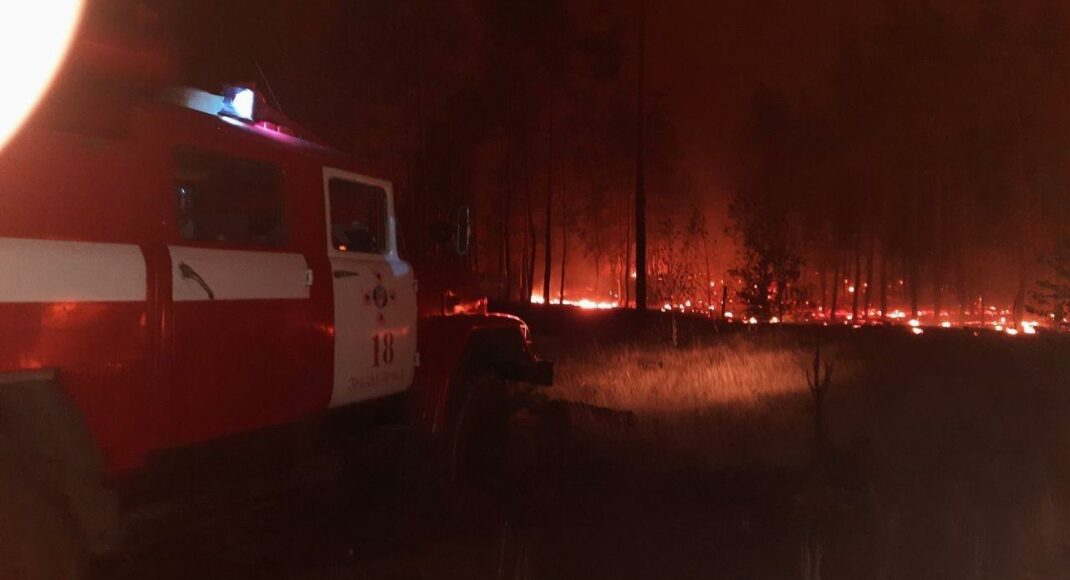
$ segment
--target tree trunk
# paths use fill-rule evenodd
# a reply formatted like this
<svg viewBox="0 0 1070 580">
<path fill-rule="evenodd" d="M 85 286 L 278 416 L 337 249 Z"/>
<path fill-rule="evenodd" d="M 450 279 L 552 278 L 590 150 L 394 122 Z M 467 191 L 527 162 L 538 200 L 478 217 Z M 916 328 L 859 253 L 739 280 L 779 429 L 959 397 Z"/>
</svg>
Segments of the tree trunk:
<svg viewBox="0 0 1070 580">
<path fill-rule="evenodd" d="M 942 184 L 937 182 L 937 195 L 935 205 L 935 230 L 932 254 L 933 258 L 932 267 L 933 281 L 933 308 L 934 324 L 940 324 L 943 307 L 944 265 L 943 253 L 944 249 L 943 236 L 943 193 Z"/>
<path fill-rule="evenodd" d="M 529 266 L 528 268 L 529 254 L 528 250 L 529 244 L 529 239 L 528 230 L 526 226 L 522 228 L 522 234 L 520 253 L 520 296 L 519 298 L 521 302 L 530 302 L 530 291 L 531 284 L 528 276 Z"/>
<path fill-rule="evenodd" d="M 933 290 L 934 294 L 933 307 L 934 322 L 938 324 L 942 320 L 941 315 L 943 308 L 943 284 L 941 270 L 939 266 L 934 263 L 934 271 Z"/>
<path fill-rule="evenodd" d="M 613 278 L 616 285 L 616 302 L 618 305 L 627 306 L 624 302 L 624 289 L 626 272 L 628 268 L 628 261 L 624 254 L 623 248 L 614 244 L 616 250 L 613 254 Z M 628 229 L 628 224 L 625 224 L 625 229 Z"/>
<path fill-rule="evenodd" d="M 544 261 L 543 296 L 544 303 L 549 304 L 550 298 L 552 267 L 552 219 L 553 197 L 553 166 L 554 156 L 553 129 L 554 125 L 553 108 L 553 101 L 551 96 L 549 115 L 548 144 L 547 183 L 547 193 L 545 214 Z"/>
<path fill-rule="evenodd" d="M 841 285 L 841 261 L 840 256 L 836 256 L 835 266 L 833 272 L 829 317 L 830 322 L 837 323 L 838 291 Z"/>
<path fill-rule="evenodd" d="M 909 294 L 911 317 L 912 320 L 917 320 L 919 315 L 919 295 L 918 286 L 919 270 L 915 258 L 911 258 L 910 263 L 907 269 L 907 283 Z"/>
<path fill-rule="evenodd" d="M 888 260 L 886 247 L 882 247 L 880 259 L 880 271 L 879 282 L 880 286 L 879 295 L 879 300 L 880 318 L 886 321 L 888 314 L 888 304 L 887 295 L 888 281 L 887 262 Z"/>
<path fill-rule="evenodd" d="M 594 292 L 595 298 L 601 297 L 600 290 L 600 281 L 602 254 L 601 250 L 596 250 L 595 257 L 595 271 Z M 596 240 L 596 247 L 598 243 Z"/>
<path fill-rule="evenodd" d="M 1018 263 L 1019 263 L 1017 284 L 1012 311 L 1012 321 L 1016 329 L 1020 326 L 1023 319 L 1025 305 L 1027 281 L 1027 259 L 1024 255 L 1025 251 L 1020 249 Z"/>
<path fill-rule="evenodd" d="M 622 273 L 624 284 L 624 290 L 622 306 L 626 308 L 631 302 L 632 242 L 633 212 L 633 205 L 630 198 L 626 204 L 625 237 L 624 265 Z"/>
<path fill-rule="evenodd" d="M 530 303 L 533 295 L 534 283 L 535 264 L 537 253 L 537 243 L 531 182 L 529 178 L 527 182 L 526 194 L 527 232 L 526 240 L 530 242 L 527 248 L 525 278 L 526 278 L 525 297 L 525 301 Z M 529 170 L 531 166 L 526 164 Z"/>
<path fill-rule="evenodd" d="M 823 317 L 827 312 L 827 304 L 826 300 L 827 296 L 827 260 L 821 260 L 820 271 L 820 295 L 818 303 L 819 303 L 819 312 Z"/>
<path fill-rule="evenodd" d="M 874 237 L 870 235 L 867 249 L 866 270 L 866 276 L 864 286 L 863 319 L 868 321 L 872 295 L 874 256 L 876 243 Z"/>
<path fill-rule="evenodd" d="M 728 296 L 728 285 L 723 283 L 722 287 L 721 308 L 721 319 L 726 320 Z"/>
<path fill-rule="evenodd" d="M 969 315 L 967 310 L 971 308 L 972 301 L 970 295 L 966 269 L 966 249 L 961 249 L 958 255 L 957 280 L 958 313 L 959 312 L 958 320 L 960 324 L 965 323 Z"/>
<path fill-rule="evenodd" d="M 599 292 L 600 288 L 601 264 L 603 251 L 601 234 L 603 224 L 595 222 L 591 226 L 593 229 L 592 234 L 594 239 L 595 267 L 594 297 L 597 302 L 601 296 Z M 593 180 L 592 183 L 592 199 L 596 197 L 596 192 Z"/>
<path fill-rule="evenodd" d="M 1020 114 L 1017 118 L 1016 143 L 1017 147 L 1017 186 L 1020 202 L 1016 207 L 1017 211 L 1017 221 L 1021 232 L 1018 238 L 1018 277 L 1016 291 L 1012 308 L 1012 320 L 1016 328 L 1020 325 L 1024 313 L 1028 272 L 1028 264 L 1027 248 L 1030 244 L 1031 237 L 1032 197 L 1029 185 L 1029 171 L 1027 167 L 1026 138 L 1025 130 L 1022 126 L 1022 120 Z"/>
<path fill-rule="evenodd" d="M 501 249 L 502 257 L 501 264 L 503 283 L 503 300 L 508 303 L 511 299 L 513 282 L 511 240 L 510 224 L 512 188 L 510 158 L 507 154 L 505 165 L 505 185 L 502 202 L 502 213 L 500 217 L 502 245 Z"/>
<path fill-rule="evenodd" d="M 713 288 L 712 271 L 709 248 L 709 231 L 703 231 L 702 234 L 703 245 L 705 257 L 706 275 L 706 279 L 704 284 L 706 291 L 706 295 L 707 299 L 706 304 L 707 315 L 710 315 L 710 307 L 712 306 L 713 294 Z"/>
<path fill-rule="evenodd" d="M 465 205 L 469 210 L 470 235 L 468 252 L 466 256 L 468 259 L 468 268 L 470 272 L 480 272 L 479 251 L 479 239 L 481 235 L 481 223 L 476 212 L 471 210 L 472 206 L 466 198 Z"/>
<path fill-rule="evenodd" d="M 568 217 L 567 194 L 562 199 L 562 215 L 561 219 L 562 247 L 560 273 L 559 302 L 564 305 L 567 262 L 568 254 Z"/>
<path fill-rule="evenodd" d="M 920 263 L 922 251 L 920 247 L 921 239 L 921 230 L 918 217 L 920 212 L 919 194 L 915 191 L 910 197 L 911 202 L 909 206 L 910 228 L 911 235 L 908 250 L 905 257 L 906 264 L 904 269 L 906 272 L 910 306 L 912 320 L 917 320 L 919 315 L 919 281 L 921 267 Z"/>
<path fill-rule="evenodd" d="M 636 215 L 636 310 L 643 310 L 647 309 L 646 224 L 645 161 L 645 66 L 646 0 L 639 0 L 639 39 L 637 89 L 637 110 L 636 129 L 637 133 L 636 152 Z"/>
<path fill-rule="evenodd" d="M 857 322 L 859 318 L 858 314 L 859 300 L 859 296 L 862 291 L 861 284 L 861 254 L 859 246 L 859 235 L 856 235 L 853 253 L 854 266 L 854 270 L 852 300 L 852 322 Z"/>
</svg>

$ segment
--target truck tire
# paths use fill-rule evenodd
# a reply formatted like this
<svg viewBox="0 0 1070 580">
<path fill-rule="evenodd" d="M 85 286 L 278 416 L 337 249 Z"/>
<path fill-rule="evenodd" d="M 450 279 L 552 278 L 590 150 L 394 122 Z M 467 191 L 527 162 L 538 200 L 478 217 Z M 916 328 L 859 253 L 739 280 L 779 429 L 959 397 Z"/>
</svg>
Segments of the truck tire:
<svg viewBox="0 0 1070 580">
<path fill-rule="evenodd" d="M 495 374 L 483 369 L 466 374 L 452 418 L 448 460 L 449 478 L 456 486 L 487 492 L 502 492 L 509 469 L 510 447 L 510 428 L 512 409 L 507 383 Z"/>
<path fill-rule="evenodd" d="M 74 522 L 60 502 L 43 494 L 32 486 L 8 475 L 0 476 L 0 578 L 16 580 L 74 580 L 83 578 L 85 555 L 80 548 Z"/>
<path fill-rule="evenodd" d="M 522 487 L 518 486 L 514 448 L 514 413 L 517 409 L 508 381 L 489 371 L 480 370 L 467 374 L 453 415 L 451 445 L 451 480 L 462 504 L 457 507 L 462 516 L 478 522 L 491 540 L 488 545 L 493 546 L 494 577 L 503 580 L 530 578 L 532 554 L 530 520 Z"/>
</svg>

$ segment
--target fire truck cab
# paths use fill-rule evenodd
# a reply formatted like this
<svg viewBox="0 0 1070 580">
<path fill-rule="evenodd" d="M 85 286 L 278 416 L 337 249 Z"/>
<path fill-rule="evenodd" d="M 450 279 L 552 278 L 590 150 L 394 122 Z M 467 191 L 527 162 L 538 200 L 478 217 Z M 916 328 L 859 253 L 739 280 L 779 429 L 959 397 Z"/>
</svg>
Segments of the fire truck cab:
<svg viewBox="0 0 1070 580">
<path fill-rule="evenodd" d="M 459 301 L 449 281 L 417 287 L 418 272 L 399 254 L 392 184 L 365 172 L 351 158 L 320 144 L 270 109 L 252 87 L 230 86 L 220 94 L 167 86 L 169 63 L 152 53 L 83 37 L 74 47 L 69 63 L 32 118 L 0 154 L 0 466 L 0 576 L 16 578 L 38 546 L 21 544 L 56 541 L 63 521 L 71 543 L 99 553 L 115 546 L 121 513 L 118 496 L 124 484 L 175 452 L 330 416 L 337 410 L 390 406 L 398 419 L 431 441 L 458 437 L 460 409 L 471 396 L 471 377 L 492 375 L 502 381 L 549 384 L 551 367 L 533 354 L 527 328 L 518 318 L 487 313 L 484 301 Z"/>
</svg>

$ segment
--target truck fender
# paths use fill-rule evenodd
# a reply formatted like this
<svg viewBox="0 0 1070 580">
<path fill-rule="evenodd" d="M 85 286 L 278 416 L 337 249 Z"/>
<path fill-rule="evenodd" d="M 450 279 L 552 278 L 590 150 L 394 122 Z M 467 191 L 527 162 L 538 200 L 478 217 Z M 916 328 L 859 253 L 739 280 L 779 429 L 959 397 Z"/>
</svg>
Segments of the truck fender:
<svg viewBox="0 0 1070 580">
<path fill-rule="evenodd" d="M 549 386 L 552 381 L 552 366 L 549 362 L 538 359 L 531 351 L 529 342 L 524 332 L 515 327 L 504 326 L 474 329 L 469 336 L 465 350 L 457 369 L 466 369 L 474 367 L 481 367 L 493 372 L 503 379 Z"/>
<path fill-rule="evenodd" d="M 532 350 L 526 326 L 518 318 L 504 315 L 446 316 L 424 326 L 418 334 L 421 340 L 421 363 L 417 381 L 414 413 L 422 431 L 432 436 L 440 434 L 446 426 L 450 406 L 468 373 L 478 368 L 488 370 L 505 380 L 544 385 L 551 384 L 553 371 L 551 362 L 540 360 Z"/>
<path fill-rule="evenodd" d="M 0 466 L 6 470 L 17 469 L 20 478 L 62 505 L 71 519 L 83 547 L 91 553 L 100 554 L 115 546 L 119 534 L 119 508 L 116 494 L 105 485 L 105 462 L 73 400 L 59 385 L 57 373 L 51 369 L 0 373 Z"/>
</svg>

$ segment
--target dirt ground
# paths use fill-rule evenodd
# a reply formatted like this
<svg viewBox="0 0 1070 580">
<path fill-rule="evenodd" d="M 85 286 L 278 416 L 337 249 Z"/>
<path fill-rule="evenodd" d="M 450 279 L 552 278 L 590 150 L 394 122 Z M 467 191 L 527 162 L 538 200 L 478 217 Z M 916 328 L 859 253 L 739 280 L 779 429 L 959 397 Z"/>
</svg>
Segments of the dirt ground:
<svg viewBox="0 0 1070 580">
<path fill-rule="evenodd" d="M 531 322 L 539 348 L 558 361 L 558 382 L 535 412 L 517 417 L 513 439 L 515 464 L 504 493 L 458 494 L 415 480 L 387 458 L 331 481 L 303 488 L 220 517 L 160 545 L 109 561 L 96 570 L 100 578 L 365 578 L 374 579 L 493 578 L 883 578 L 1064 578 L 1070 557 L 1070 342 L 1058 336 L 1016 338 L 936 331 L 917 337 L 898 329 L 825 330 L 821 339 L 836 368 L 827 406 L 828 449 L 813 459 L 812 410 L 803 372 L 816 340 L 815 328 L 744 330 L 713 327 L 703 321 L 678 320 L 674 345 L 670 321 L 546 310 L 521 312 Z"/>
<path fill-rule="evenodd" d="M 477 578 L 707 578 L 730 572 L 729 577 L 780 578 L 796 557 L 790 543 L 782 540 L 795 532 L 781 514 L 787 509 L 793 473 L 776 470 L 716 473 L 647 473 L 640 467 L 616 464 L 558 433 L 554 445 L 570 446 L 537 481 L 515 482 L 516 494 L 499 500 L 458 496 L 408 481 L 390 466 L 370 466 L 370 473 L 354 474 L 342 480 L 290 492 L 274 501 L 225 514 L 179 536 L 174 541 L 114 559 L 95 572 L 98 578 L 353 578 L 386 579 Z M 541 442 L 546 435 L 541 426 L 525 435 Z M 517 445 L 537 445 L 532 439 Z"/>
</svg>

